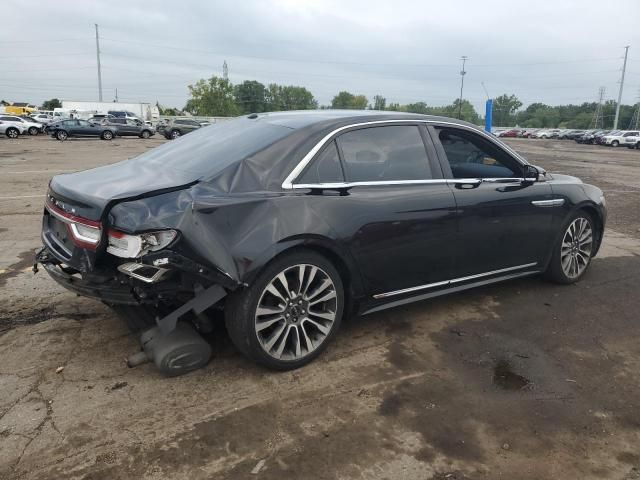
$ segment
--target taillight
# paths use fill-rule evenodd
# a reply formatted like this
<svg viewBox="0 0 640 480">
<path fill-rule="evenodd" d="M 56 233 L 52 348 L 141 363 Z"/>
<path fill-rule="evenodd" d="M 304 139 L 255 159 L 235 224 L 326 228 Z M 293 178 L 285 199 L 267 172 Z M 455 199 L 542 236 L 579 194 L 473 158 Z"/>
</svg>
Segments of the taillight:
<svg viewBox="0 0 640 480">
<path fill-rule="evenodd" d="M 102 234 L 101 222 L 99 222 L 87 219 L 70 214 L 62 210 L 47 200 L 46 207 L 50 214 L 66 224 L 67 230 L 73 243 L 79 247 L 91 250 L 95 250 L 99 244 Z"/>
<path fill-rule="evenodd" d="M 155 251 L 160 250 L 166 247 L 176 238 L 177 234 L 176 230 L 166 230 L 151 232 L 147 232 L 140 234 L 129 234 L 116 230 L 110 229 L 108 232 L 108 241 L 107 252 L 119 257 L 126 258 L 137 258 L 151 251 Z"/>
</svg>

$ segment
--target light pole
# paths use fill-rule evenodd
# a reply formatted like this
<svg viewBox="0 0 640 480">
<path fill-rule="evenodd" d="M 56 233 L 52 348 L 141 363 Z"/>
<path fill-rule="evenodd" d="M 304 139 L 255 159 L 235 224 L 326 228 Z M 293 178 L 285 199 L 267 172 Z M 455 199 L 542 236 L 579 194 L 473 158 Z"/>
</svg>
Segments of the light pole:
<svg viewBox="0 0 640 480">
<path fill-rule="evenodd" d="M 464 76 L 466 73 L 465 69 L 465 65 L 466 61 L 468 58 L 467 56 L 463 56 L 461 57 L 462 63 L 462 70 L 460 71 L 461 79 L 460 95 L 459 102 L 458 115 L 458 119 L 461 119 L 462 97 L 463 98 Z"/>
</svg>

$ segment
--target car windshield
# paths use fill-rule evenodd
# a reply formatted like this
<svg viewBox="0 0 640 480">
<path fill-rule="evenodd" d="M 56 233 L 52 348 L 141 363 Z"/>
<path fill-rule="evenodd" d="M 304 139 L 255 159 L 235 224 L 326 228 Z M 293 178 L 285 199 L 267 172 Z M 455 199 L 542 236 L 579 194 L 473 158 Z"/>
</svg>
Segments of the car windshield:
<svg viewBox="0 0 640 480">
<path fill-rule="evenodd" d="M 199 179 L 209 178 L 234 163 L 244 159 L 260 151 L 293 132 L 291 128 L 260 121 L 251 120 L 244 117 L 221 122 L 197 130 L 178 140 L 175 140 L 132 159 L 128 161 L 138 163 L 142 166 L 149 166 L 191 173 Z"/>
</svg>

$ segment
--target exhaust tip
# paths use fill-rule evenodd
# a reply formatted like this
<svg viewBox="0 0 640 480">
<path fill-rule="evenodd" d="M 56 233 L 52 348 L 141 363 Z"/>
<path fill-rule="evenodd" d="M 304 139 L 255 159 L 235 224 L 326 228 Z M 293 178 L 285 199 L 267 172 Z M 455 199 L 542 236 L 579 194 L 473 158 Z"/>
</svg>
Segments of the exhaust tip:
<svg viewBox="0 0 640 480">
<path fill-rule="evenodd" d="M 160 281 L 169 271 L 168 269 L 161 268 L 149 265 L 138 263 L 126 263 L 118 266 L 117 270 L 131 277 L 142 281 L 146 283 L 155 283 Z"/>
</svg>

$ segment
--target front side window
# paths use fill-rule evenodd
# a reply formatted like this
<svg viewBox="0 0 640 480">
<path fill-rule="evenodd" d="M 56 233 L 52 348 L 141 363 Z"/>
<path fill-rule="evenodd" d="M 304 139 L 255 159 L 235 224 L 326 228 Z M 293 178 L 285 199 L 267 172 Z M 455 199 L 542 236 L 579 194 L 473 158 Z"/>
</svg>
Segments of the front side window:
<svg viewBox="0 0 640 480">
<path fill-rule="evenodd" d="M 447 128 L 438 128 L 438 137 L 445 153 L 454 178 L 519 178 L 523 175 L 520 163 L 499 147 L 491 142 L 474 133 L 459 129 Z"/>
<path fill-rule="evenodd" d="M 424 143 L 418 127 L 406 125 L 367 128 L 348 132 L 341 135 L 337 140 L 339 146 L 342 152 L 346 178 L 347 182 L 355 182 L 372 181 L 376 182 L 410 180 L 423 180 L 433 178 Z"/>
<path fill-rule="evenodd" d="M 297 180 L 297 183 L 306 184 L 333 183 L 340 182 L 345 182 L 335 141 L 333 141 L 324 148 L 324 149 L 311 163 L 300 176 Z"/>
<path fill-rule="evenodd" d="M 88 122 L 84 120 L 79 120 L 78 123 L 78 125 L 84 127 L 88 127 L 90 125 L 89 122 Z"/>
</svg>

